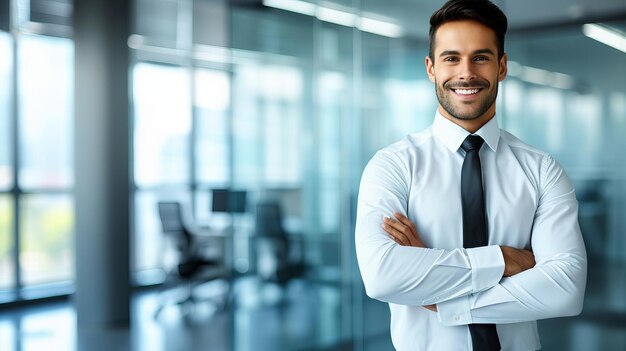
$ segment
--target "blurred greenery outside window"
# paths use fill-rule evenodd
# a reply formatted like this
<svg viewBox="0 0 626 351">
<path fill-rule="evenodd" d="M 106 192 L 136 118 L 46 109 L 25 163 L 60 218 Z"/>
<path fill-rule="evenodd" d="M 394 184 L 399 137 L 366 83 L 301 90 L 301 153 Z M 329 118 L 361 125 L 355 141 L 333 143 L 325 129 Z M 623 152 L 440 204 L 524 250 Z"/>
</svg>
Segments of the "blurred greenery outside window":
<svg viewBox="0 0 626 351">
<path fill-rule="evenodd" d="M 23 284 L 27 286 L 39 284 L 73 280 L 74 274 L 73 229 L 74 224 L 73 209 L 73 203 L 70 195 L 62 194 L 38 194 L 36 195 L 23 195 L 21 203 L 21 226 L 22 232 L 21 237 L 20 266 L 22 273 Z"/>
<path fill-rule="evenodd" d="M 12 258 L 13 242 L 13 214 L 11 197 L 6 195 L 0 195 L 0 291 L 13 287 L 14 281 L 14 263 Z"/>
</svg>

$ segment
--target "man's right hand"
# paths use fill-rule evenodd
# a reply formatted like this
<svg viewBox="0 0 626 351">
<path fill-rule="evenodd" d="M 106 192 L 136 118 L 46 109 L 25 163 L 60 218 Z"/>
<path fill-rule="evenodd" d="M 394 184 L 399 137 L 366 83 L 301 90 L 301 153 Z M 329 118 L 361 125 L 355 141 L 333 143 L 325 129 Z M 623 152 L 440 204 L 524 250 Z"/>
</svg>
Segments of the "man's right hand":
<svg viewBox="0 0 626 351">
<path fill-rule="evenodd" d="M 512 247 L 506 246 L 501 246 L 505 264 L 505 268 L 503 276 L 508 277 L 534 267 L 536 263 L 532 251 L 523 249 L 517 249 Z"/>
</svg>

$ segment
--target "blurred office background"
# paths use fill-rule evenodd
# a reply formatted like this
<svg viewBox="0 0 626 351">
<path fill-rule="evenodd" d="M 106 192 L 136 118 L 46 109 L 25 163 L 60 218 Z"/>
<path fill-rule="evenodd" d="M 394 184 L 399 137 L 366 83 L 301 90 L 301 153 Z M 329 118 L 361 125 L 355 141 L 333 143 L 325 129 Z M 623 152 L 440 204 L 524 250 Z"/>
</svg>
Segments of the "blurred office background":
<svg viewBox="0 0 626 351">
<path fill-rule="evenodd" d="M 431 124 L 437 103 L 423 63 L 428 50 L 428 18 L 444 1 L 400 0 L 307 0 L 147 0 L 99 2 L 95 0 L 0 0 L 0 351 L 45 350 L 391 350 L 388 308 L 365 295 L 355 259 L 353 235 L 357 192 L 362 168 L 377 149 Z M 579 317 L 539 322 L 545 350 L 617 350 L 626 348 L 626 26 L 626 3 L 621 0 L 531 1 L 495 0 L 509 16 L 509 76 L 500 89 L 498 108 L 499 124 L 529 143 L 552 153 L 575 182 L 580 203 L 580 222 L 589 254 L 589 276 L 584 311 Z M 221 304 L 198 302 L 191 306 L 161 306 L 169 264 L 176 258 L 176 247 L 169 245 L 158 213 L 158 202 L 179 202 L 186 226 L 224 239 L 228 274 L 206 284 L 204 294 L 227 295 Z M 263 276 L 269 262 L 260 258 L 259 223 L 267 223 L 258 206 L 269 203 L 278 207 L 274 219 L 304 269 L 280 282 Z M 216 188 L 246 193 L 244 209 L 215 208 Z M 120 302 L 106 293 L 85 294 L 102 285 L 111 292 L 111 284 L 119 284 Z M 115 266 L 115 261 L 130 267 L 130 274 L 115 276 Z M 123 88 L 119 96 L 107 89 L 109 77 Z M 122 183 L 110 182 L 98 174 L 121 175 Z M 83 331 L 79 326 L 82 317 L 97 326 Z M 95 68 L 84 69 L 99 52 L 103 54 Z M 84 145 L 103 139 L 104 151 Z M 121 318 L 113 318 L 102 310 L 121 310 Z M 81 210 L 97 228 L 80 221 Z M 89 255 L 102 242 L 101 255 Z M 122 107 L 118 111 L 101 107 L 112 104 Z"/>
</svg>

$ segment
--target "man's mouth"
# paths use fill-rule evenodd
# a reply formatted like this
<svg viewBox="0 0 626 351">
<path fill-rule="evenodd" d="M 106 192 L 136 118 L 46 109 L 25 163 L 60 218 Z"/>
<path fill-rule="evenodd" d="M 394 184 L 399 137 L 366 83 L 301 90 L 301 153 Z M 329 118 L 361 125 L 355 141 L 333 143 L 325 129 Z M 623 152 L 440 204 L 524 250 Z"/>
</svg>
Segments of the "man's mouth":
<svg viewBox="0 0 626 351">
<path fill-rule="evenodd" d="M 452 91 L 459 95 L 470 95 L 477 94 L 483 88 L 453 88 Z"/>
</svg>

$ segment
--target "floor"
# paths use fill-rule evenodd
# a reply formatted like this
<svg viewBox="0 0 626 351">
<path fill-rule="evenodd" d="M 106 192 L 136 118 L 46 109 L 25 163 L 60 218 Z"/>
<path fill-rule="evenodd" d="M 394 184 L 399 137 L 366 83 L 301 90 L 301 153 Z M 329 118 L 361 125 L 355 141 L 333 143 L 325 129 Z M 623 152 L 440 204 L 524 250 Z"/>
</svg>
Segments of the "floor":
<svg viewBox="0 0 626 351">
<path fill-rule="evenodd" d="M 223 309 L 212 302 L 196 302 L 193 309 L 171 303 L 179 292 L 160 293 L 155 289 L 139 292 L 133 297 L 131 329 L 89 331 L 76 329 L 76 315 L 70 301 L 62 301 L 0 311 L 0 351 L 37 351 L 42 350 L 89 351 L 169 351 L 182 350 L 186 351 L 205 350 L 217 351 L 296 350 L 348 350 L 352 347 L 342 342 L 338 314 L 341 310 L 338 288 L 325 285 L 314 285 L 301 281 L 292 281 L 285 291 L 273 284 L 262 284 L 255 278 L 243 278 L 235 286 L 236 308 Z M 203 291 L 201 286 L 198 295 L 221 300 L 219 292 L 227 287 L 216 282 Z M 166 306 L 155 316 L 159 306 L 164 300 Z"/>
<path fill-rule="evenodd" d="M 388 309 L 386 305 L 366 298 L 362 301 L 364 308 L 360 311 L 349 312 L 353 320 L 347 329 L 363 330 L 363 335 L 356 337 L 346 331 L 345 316 L 346 306 L 337 287 L 294 281 L 284 291 L 273 285 L 262 284 L 254 278 L 241 278 L 234 287 L 236 301 L 233 308 L 221 309 L 208 302 L 197 303 L 192 311 L 170 303 L 154 318 L 160 302 L 168 298 L 176 298 L 177 291 L 161 295 L 155 289 L 141 291 L 135 294 L 132 305 L 132 327 L 115 330 L 99 331 L 77 330 L 75 313 L 70 300 L 18 308 L 0 309 L 0 351 L 29 351 L 52 350 L 75 351 L 193 351 L 200 350 L 223 351 L 280 351 L 284 350 L 303 351 L 341 351 L 346 350 L 382 351 L 393 350 L 388 335 Z M 561 318 L 539 322 L 543 350 L 583 351 L 626 350 L 626 283 L 623 266 L 612 266 L 590 272 L 585 307 L 582 315 L 574 318 Z M 226 285 L 214 284 L 206 288 L 205 296 L 220 296 Z M 362 302 L 351 302 L 356 305 Z"/>
</svg>

